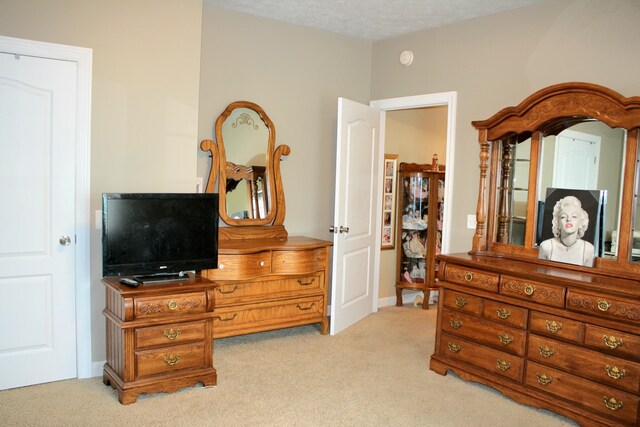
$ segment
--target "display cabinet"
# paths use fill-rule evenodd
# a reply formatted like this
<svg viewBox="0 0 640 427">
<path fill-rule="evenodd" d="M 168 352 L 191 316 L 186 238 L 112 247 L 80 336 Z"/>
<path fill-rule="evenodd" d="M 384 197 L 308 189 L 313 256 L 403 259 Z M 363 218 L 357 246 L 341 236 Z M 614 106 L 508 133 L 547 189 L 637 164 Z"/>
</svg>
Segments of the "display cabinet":
<svg viewBox="0 0 640 427">
<path fill-rule="evenodd" d="M 432 164 L 401 163 L 399 167 L 398 187 L 397 222 L 397 236 L 396 306 L 403 306 L 403 289 L 424 291 L 423 308 L 428 309 L 430 290 L 437 290 L 437 269 L 435 257 L 440 252 L 442 240 L 442 227 L 444 203 L 444 189 L 445 169 L 444 165 L 439 165 L 437 155 L 433 156 Z"/>
</svg>

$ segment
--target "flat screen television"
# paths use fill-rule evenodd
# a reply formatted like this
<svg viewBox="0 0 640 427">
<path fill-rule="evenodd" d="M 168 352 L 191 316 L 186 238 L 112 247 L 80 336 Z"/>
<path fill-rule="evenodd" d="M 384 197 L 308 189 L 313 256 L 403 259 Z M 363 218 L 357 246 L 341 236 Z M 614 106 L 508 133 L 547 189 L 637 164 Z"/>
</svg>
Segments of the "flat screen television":
<svg viewBox="0 0 640 427">
<path fill-rule="evenodd" d="M 151 282 L 188 278 L 184 273 L 189 271 L 216 268 L 218 252 L 218 193 L 104 193 L 102 199 L 102 224 L 103 276 L 131 276 L 140 282 Z"/>
</svg>

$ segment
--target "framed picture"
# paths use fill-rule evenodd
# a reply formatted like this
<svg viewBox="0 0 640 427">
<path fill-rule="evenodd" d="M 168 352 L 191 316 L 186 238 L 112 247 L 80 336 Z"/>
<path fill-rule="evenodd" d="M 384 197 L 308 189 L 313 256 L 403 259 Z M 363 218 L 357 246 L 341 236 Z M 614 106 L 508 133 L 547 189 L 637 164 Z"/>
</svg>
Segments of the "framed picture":
<svg viewBox="0 0 640 427">
<path fill-rule="evenodd" d="M 384 160 L 383 202 L 382 229 L 381 250 L 395 249 L 395 223 L 396 185 L 398 161 L 398 154 L 385 154 Z"/>
</svg>

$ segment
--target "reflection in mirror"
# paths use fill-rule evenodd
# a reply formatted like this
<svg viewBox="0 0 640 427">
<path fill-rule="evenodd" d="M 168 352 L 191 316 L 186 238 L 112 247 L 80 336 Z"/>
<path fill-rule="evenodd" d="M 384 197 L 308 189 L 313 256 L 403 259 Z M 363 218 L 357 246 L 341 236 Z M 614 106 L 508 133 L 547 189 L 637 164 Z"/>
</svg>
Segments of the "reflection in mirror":
<svg viewBox="0 0 640 427">
<path fill-rule="evenodd" d="M 528 180 L 530 164 L 531 138 L 526 139 L 526 140 L 515 145 L 512 168 L 513 169 L 511 186 L 512 190 L 512 196 L 509 241 L 509 243 L 517 245 L 523 245 L 525 232 L 526 223 L 528 190 Z"/>
<path fill-rule="evenodd" d="M 631 259 L 633 262 L 640 263 L 640 149 L 638 151 L 635 168 L 635 175 L 636 179 L 635 188 L 635 218 L 633 224 L 634 227 L 632 231 L 632 240 Z"/>
<path fill-rule="evenodd" d="M 266 218 L 269 207 L 266 192 L 267 169 L 266 164 L 270 130 L 262 120 L 257 112 L 249 108 L 235 108 L 222 124 L 222 137 L 225 149 L 226 167 L 226 211 L 228 216 L 233 219 L 257 219 Z"/>
<path fill-rule="evenodd" d="M 626 130 L 611 128 L 600 121 L 590 121 L 575 125 L 563 131 L 556 136 L 550 135 L 544 137 L 539 169 L 537 198 L 538 202 L 537 243 L 540 244 L 541 228 L 541 218 L 548 188 L 560 188 L 590 190 L 606 190 L 604 233 L 604 257 L 615 258 L 617 253 L 617 232 L 620 212 L 622 177 L 626 136 Z"/>
</svg>

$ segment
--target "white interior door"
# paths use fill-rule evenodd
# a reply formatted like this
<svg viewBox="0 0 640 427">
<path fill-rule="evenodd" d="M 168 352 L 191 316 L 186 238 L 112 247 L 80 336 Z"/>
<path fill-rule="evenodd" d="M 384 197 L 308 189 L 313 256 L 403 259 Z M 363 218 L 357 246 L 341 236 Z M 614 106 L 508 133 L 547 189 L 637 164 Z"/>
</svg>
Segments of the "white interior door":
<svg viewBox="0 0 640 427">
<path fill-rule="evenodd" d="M 331 299 L 331 320 L 330 333 L 334 335 L 352 325 L 377 309 L 378 271 L 380 247 L 381 185 L 380 172 L 383 158 L 380 134 L 380 113 L 378 109 L 357 103 L 340 97 L 338 103 L 336 178 L 334 224 L 335 230 L 333 244 L 333 273 Z"/>
<path fill-rule="evenodd" d="M 556 188 L 579 189 L 593 190 L 597 188 L 601 137 L 576 131 L 567 130 L 562 132 L 557 136 L 555 148 L 555 159 L 553 175 L 553 182 L 552 186 Z"/>
<path fill-rule="evenodd" d="M 76 355 L 75 258 L 75 155 L 77 107 L 77 63 L 73 62 L 0 52 L 0 199 L 3 205 L 0 211 L 0 287 L 2 338 L 0 342 L 0 389 L 77 377 Z"/>
</svg>

